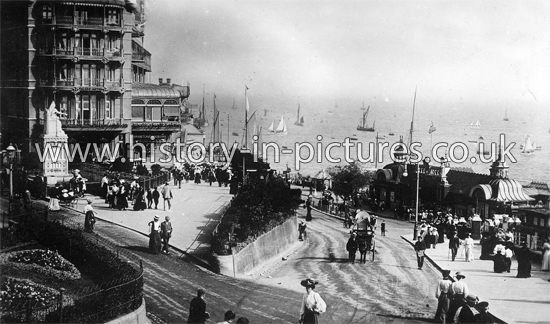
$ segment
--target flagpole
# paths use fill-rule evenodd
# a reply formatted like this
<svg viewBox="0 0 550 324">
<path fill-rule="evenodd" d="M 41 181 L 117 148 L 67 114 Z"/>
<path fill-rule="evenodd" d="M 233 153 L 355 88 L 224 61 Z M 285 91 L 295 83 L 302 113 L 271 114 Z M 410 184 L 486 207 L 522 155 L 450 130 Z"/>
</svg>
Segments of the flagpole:
<svg viewBox="0 0 550 324">
<path fill-rule="evenodd" d="M 245 84 L 245 103 L 244 101 L 245 109 L 245 141 L 243 147 L 243 148 L 247 148 L 247 129 L 248 125 L 247 110 L 247 92 L 248 88 Z M 243 185 L 246 184 L 246 161 L 244 153 L 243 156 Z"/>
</svg>

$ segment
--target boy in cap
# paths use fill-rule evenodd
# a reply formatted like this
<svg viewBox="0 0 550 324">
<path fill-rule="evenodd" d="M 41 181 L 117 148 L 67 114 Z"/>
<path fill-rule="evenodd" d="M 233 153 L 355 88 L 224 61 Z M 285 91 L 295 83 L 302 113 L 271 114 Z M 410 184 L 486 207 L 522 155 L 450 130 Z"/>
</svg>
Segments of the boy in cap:
<svg viewBox="0 0 550 324">
<path fill-rule="evenodd" d="M 484 301 L 477 304 L 476 307 L 479 312 L 479 314 L 475 315 L 476 323 L 487 323 L 491 324 L 495 322 L 491 314 L 488 313 L 489 303 L 485 301 Z"/>
<path fill-rule="evenodd" d="M 480 313 L 475 307 L 478 301 L 478 297 L 472 294 L 468 294 L 464 300 L 464 302 L 457 310 L 454 317 L 454 323 L 476 323 L 476 318 L 474 317 Z"/>
<path fill-rule="evenodd" d="M 422 240 L 422 236 L 418 234 L 417 241 L 414 246 L 414 248 L 416 252 L 417 257 L 418 269 L 421 270 L 423 266 L 424 260 L 424 254 L 426 249 L 426 245 L 424 241 Z"/>
<path fill-rule="evenodd" d="M 204 323 L 210 318 L 210 314 L 206 310 L 206 304 L 204 300 L 205 296 L 205 291 L 202 289 L 198 289 L 197 293 L 197 297 L 196 297 L 191 300 L 189 311 L 189 315 L 187 323 Z"/>
</svg>

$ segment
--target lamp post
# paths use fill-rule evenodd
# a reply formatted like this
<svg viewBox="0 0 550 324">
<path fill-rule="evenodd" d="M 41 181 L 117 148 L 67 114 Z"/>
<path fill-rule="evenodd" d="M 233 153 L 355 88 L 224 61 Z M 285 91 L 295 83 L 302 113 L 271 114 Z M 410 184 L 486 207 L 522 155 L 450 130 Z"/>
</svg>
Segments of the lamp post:
<svg viewBox="0 0 550 324">
<path fill-rule="evenodd" d="M 416 169 L 416 179 L 415 200 L 415 219 L 413 231 L 413 240 L 416 239 L 417 228 L 418 222 L 419 197 L 419 179 L 420 167 L 419 163 L 410 163 L 411 165 L 415 165 Z M 405 170 L 403 174 L 404 178 L 408 176 L 407 168 L 405 168 Z M 429 157 L 424 160 L 425 163 L 429 163 Z"/>
<path fill-rule="evenodd" d="M 10 142 L 10 145 L 6 148 L 9 166 L 10 181 L 9 188 L 9 200 L 11 201 L 13 197 L 13 163 L 15 158 L 15 154 L 16 150 L 12 144 Z"/>
</svg>

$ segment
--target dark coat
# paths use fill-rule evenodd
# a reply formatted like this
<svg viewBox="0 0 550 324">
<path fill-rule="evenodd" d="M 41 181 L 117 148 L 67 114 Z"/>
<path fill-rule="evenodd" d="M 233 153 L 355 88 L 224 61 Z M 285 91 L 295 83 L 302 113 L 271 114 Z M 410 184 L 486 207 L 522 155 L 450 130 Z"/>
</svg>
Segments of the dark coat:
<svg viewBox="0 0 550 324">
<path fill-rule="evenodd" d="M 193 298 L 190 304 L 189 315 L 187 323 L 205 323 L 206 320 L 210 317 L 206 311 L 206 305 L 205 301 L 201 298 L 200 297 L 196 297 L 194 298 Z"/>
<path fill-rule="evenodd" d="M 358 248 L 358 241 L 354 238 L 353 237 L 349 239 L 346 245 L 346 250 L 349 251 L 356 251 Z"/>
</svg>

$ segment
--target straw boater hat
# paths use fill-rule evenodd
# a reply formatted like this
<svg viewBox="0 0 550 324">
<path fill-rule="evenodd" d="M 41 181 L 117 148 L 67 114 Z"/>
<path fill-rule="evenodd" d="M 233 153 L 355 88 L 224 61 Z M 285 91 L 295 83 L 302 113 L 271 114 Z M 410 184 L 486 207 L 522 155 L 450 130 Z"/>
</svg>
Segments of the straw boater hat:
<svg viewBox="0 0 550 324">
<path fill-rule="evenodd" d="M 456 272 L 455 277 L 458 278 L 464 278 L 462 279 L 466 278 L 464 274 L 463 273 L 459 271 L 460 272 Z"/>
<path fill-rule="evenodd" d="M 469 302 L 476 302 L 478 301 L 478 297 L 476 295 L 472 294 L 468 294 L 465 298 L 466 301 Z"/>
<path fill-rule="evenodd" d="M 302 280 L 300 284 L 305 287 L 310 287 L 314 288 L 318 283 L 319 282 L 313 279 L 309 279 L 308 277 L 308 279 Z"/>
<path fill-rule="evenodd" d="M 154 220 L 158 220 L 159 218 L 158 214 L 157 216 L 156 214 L 154 217 Z"/>
</svg>

